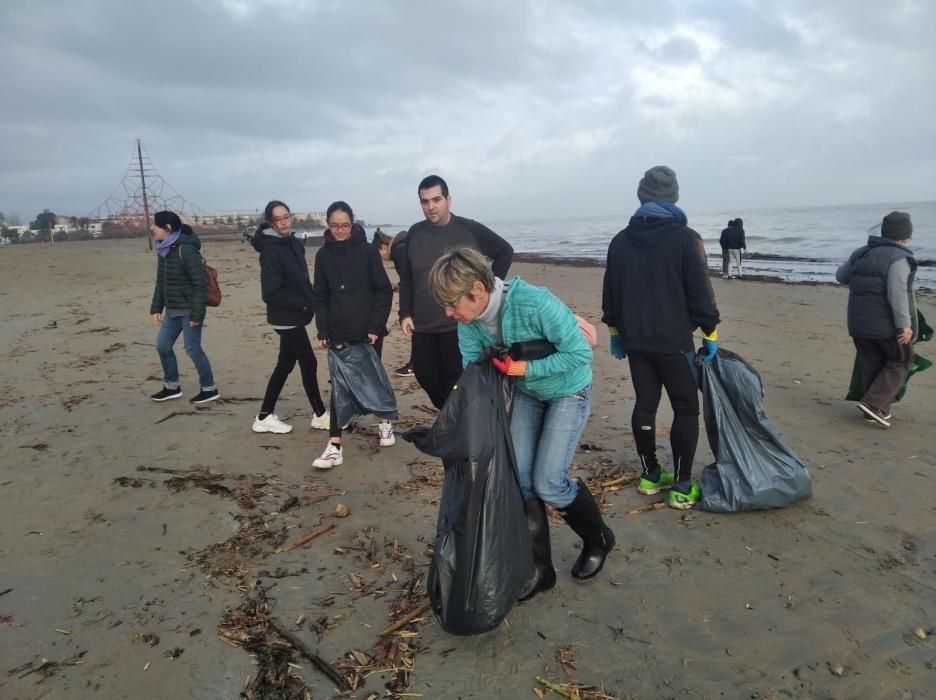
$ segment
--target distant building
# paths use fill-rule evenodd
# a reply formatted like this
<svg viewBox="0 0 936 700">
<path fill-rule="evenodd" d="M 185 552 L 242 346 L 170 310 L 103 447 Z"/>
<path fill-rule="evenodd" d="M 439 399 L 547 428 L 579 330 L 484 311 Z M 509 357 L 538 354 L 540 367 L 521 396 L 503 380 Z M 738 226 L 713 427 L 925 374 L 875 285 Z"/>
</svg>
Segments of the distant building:
<svg viewBox="0 0 936 700">
<path fill-rule="evenodd" d="M 256 225 L 262 217 L 262 212 L 252 211 L 247 212 L 241 211 L 230 211 L 228 212 L 205 212 L 183 217 L 194 226 L 199 224 L 216 225 L 235 225 L 244 224 L 252 226 Z M 325 212 L 293 212 L 294 225 L 298 228 L 306 228 L 311 227 L 324 228 L 326 220 Z"/>
</svg>

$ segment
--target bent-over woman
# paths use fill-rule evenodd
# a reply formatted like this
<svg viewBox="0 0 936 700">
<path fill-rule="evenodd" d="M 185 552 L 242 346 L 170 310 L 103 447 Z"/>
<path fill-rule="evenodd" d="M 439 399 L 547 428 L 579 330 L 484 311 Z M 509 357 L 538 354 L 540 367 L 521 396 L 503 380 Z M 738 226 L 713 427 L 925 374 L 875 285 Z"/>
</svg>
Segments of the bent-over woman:
<svg viewBox="0 0 936 700">
<path fill-rule="evenodd" d="M 556 348 L 549 356 L 529 360 L 491 359 L 498 370 L 514 380 L 510 424 L 521 490 L 524 496 L 538 577 L 523 599 L 555 586 L 556 576 L 552 565 L 548 523 L 544 502 L 559 510 L 566 522 L 583 540 L 582 551 L 572 569 L 572 576 L 583 581 L 598 574 L 615 543 L 614 535 L 602 518 L 595 502 L 582 480 L 569 478 L 568 471 L 589 415 L 592 389 L 592 348 L 573 312 L 546 288 L 532 286 L 517 276 L 506 282 L 494 276 L 489 260 L 471 248 L 459 248 L 440 257 L 431 269 L 429 281 L 432 294 L 458 326 L 459 347 L 465 364 L 479 359 L 488 347 L 546 339 Z"/>
</svg>

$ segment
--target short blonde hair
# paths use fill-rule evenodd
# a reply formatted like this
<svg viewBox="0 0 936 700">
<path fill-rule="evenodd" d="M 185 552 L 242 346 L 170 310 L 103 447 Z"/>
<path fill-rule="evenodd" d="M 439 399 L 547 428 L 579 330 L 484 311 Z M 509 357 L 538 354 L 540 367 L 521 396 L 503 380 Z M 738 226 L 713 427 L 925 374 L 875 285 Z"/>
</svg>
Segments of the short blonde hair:
<svg viewBox="0 0 936 700">
<path fill-rule="evenodd" d="M 491 292 L 494 287 L 494 278 L 490 261 L 477 250 L 468 247 L 464 247 L 447 252 L 435 262 L 429 274 L 429 288 L 435 299 L 442 305 L 451 305 L 457 303 L 460 298 L 469 293 L 475 281 L 480 281 L 487 292 Z"/>
</svg>

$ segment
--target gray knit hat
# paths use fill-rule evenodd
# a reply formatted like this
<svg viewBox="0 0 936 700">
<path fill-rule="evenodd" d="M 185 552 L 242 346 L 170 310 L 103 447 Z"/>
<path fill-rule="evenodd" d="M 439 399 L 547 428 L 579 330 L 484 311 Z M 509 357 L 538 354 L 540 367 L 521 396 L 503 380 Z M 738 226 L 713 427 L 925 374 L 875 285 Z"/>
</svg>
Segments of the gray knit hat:
<svg viewBox="0 0 936 700">
<path fill-rule="evenodd" d="M 638 186 L 637 195 L 641 204 L 653 201 L 665 201 L 674 203 L 678 201 L 679 193 L 679 188 L 675 172 L 667 166 L 656 166 L 646 171 Z"/>
<path fill-rule="evenodd" d="M 910 214 L 898 211 L 893 211 L 884 217 L 881 226 L 881 237 L 897 241 L 911 238 L 913 229 Z"/>
</svg>

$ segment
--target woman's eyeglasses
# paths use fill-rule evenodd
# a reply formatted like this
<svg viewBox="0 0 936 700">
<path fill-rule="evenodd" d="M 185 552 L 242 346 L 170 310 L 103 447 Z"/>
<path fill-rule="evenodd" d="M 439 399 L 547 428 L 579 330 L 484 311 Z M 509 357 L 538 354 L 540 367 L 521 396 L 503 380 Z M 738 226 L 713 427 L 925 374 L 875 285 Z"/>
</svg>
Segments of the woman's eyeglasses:
<svg viewBox="0 0 936 700">
<path fill-rule="evenodd" d="M 273 216 L 273 223 L 288 223 L 291 219 L 291 214 L 287 214 L 279 217 Z"/>
<path fill-rule="evenodd" d="M 444 309 L 455 310 L 455 309 L 467 292 L 466 292 L 459 295 L 454 301 L 450 302 L 439 302 L 440 306 Z"/>
<path fill-rule="evenodd" d="M 344 223 L 336 224 L 338 223 L 329 224 L 329 229 L 339 231 L 344 231 L 351 230 L 353 224 L 349 222 L 350 223 Z"/>
</svg>

